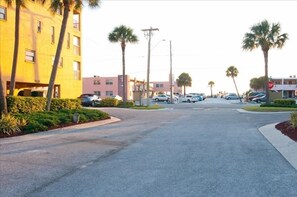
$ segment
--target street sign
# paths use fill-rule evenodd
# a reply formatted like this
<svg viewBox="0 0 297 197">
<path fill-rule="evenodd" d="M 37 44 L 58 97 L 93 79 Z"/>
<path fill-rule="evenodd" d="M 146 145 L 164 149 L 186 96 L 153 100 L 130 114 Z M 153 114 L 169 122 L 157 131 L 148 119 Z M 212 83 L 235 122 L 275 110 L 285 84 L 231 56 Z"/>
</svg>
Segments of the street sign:
<svg viewBox="0 0 297 197">
<path fill-rule="evenodd" d="M 272 89 L 274 87 L 274 83 L 271 81 L 269 81 L 268 84 L 269 89 Z"/>
</svg>

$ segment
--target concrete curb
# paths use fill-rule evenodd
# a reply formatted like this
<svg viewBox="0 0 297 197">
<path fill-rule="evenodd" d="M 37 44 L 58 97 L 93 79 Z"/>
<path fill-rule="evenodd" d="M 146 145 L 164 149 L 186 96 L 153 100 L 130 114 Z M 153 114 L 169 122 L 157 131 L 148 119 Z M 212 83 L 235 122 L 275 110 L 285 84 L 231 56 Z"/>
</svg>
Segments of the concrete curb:
<svg viewBox="0 0 297 197">
<path fill-rule="evenodd" d="M 121 121 L 120 119 L 113 117 L 109 118 L 111 119 L 102 120 L 88 123 L 79 124 L 71 126 L 55 129 L 47 131 L 30 134 L 19 136 L 8 138 L 1 138 L 0 141 L 0 145 L 12 143 L 18 143 L 27 141 L 36 140 L 49 137 L 53 137 L 58 134 L 64 134 L 69 132 L 70 131 L 77 130 L 85 128 L 89 128 L 99 126 L 113 123 Z"/>
<path fill-rule="evenodd" d="M 297 143 L 281 133 L 281 132 L 276 129 L 275 130 L 275 125 L 279 123 L 274 123 L 276 124 L 270 124 L 259 128 L 259 130 L 268 141 L 276 148 L 291 165 L 297 170 Z"/>
</svg>

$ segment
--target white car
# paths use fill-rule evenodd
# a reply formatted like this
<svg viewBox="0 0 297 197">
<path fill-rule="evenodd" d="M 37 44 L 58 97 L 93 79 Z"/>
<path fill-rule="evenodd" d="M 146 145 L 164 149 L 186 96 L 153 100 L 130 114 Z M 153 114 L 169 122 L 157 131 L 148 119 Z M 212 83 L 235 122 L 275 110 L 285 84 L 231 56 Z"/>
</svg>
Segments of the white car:
<svg viewBox="0 0 297 197">
<path fill-rule="evenodd" d="M 164 94 L 159 94 L 161 95 L 154 96 L 152 99 L 157 102 L 160 101 L 168 101 L 166 102 L 170 101 L 170 97 Z"/>
<path fill-rule="evenodd" d="M 200 96 L 196 96 L 194 95 L 189 94 L 187 95 L 182 98 L 182 102 L 190 102 L 188 103 L 193 102 L 194 103 L 199 101 L 200 100 L 199 97 Z"/>
</svg>

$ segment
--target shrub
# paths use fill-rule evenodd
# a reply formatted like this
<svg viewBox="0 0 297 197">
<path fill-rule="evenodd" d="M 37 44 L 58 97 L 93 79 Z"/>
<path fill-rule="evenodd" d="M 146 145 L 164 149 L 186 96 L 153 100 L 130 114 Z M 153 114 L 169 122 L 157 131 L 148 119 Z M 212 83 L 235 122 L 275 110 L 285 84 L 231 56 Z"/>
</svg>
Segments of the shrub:
<svg viewBox="0 0 297 197">
<path fill-rule="evenodd" d="M 105 98 L 101 100 L 99 106 L 104 107 L 114 107 L 118 106 L 119 101 L 117 99 L 113 98 Z"/>
<path fill-rule="evenodd" d="M 19 113 L 27 114 L 37 112 L 45 111 L 46 107 L 46 98 L 42 97 L 33 97 L 13 96 L 8 96 L 7 98 L 7 102 L 8 110 L 9 112 L 14 114 Z M 77 99 L 63 99 L 53 98 L 51 104 L 51 111 L 56 111 L 64 109 L 68 109 L 68 110 L 81 108 L 80 101 Z"/>
<path fill-rule="evenodd" d="M 290 118 L 291 123 L 294 128 L 297 128 L 297 112 L 295 112 L 291 114 L 291 120 Z"/>
<path fill-rule="evenodd" d="M 119 101 L 118 105 L 116 106 L 118 107 L 127 107 L 127 108 L 135 106 L 135 105 L 134 101 L 126 101 L 126 105 L 125 106 L 123 105 L 123 101 Z"/>
<path fill-rule="evenodd" d="M 297 104 L 289 105 L 282 104 L 278 104 L 272 103 L 274 104 L 261 104 L 260 107 L 277 107 L 292 108 L 297 108 Z"/>
<path fill-rule="evenodd" d="M 297 102 L 293 99 L 276 99 L 272 102 L 277 105 L 288 105 L 286 106 L 291 105 L 295 105 L 296 103 Z"/>
<path fill-rule="evenodd" d="M 26 121 L 23 119 L 21 119 L 19 120 L 12 116 L 8 114 L 7 115 L 3 115 L 1 119 L 0 120 L 0 133 L 7 135 L 13 135 L 21 132 L 21 131 L 20 127 L 26 125 Z"/>
</svg>

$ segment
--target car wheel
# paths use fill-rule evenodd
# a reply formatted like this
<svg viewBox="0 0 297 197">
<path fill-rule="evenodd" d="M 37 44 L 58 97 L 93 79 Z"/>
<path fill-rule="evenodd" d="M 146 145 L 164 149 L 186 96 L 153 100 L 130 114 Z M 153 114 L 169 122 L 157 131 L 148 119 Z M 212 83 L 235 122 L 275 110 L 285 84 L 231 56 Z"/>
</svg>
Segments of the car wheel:
<svg viewBox="0 0 297 197">
<path fill-rule="evenodd" d="M 91 106 L 94 107 L 95 105 L 95 101 L 92 101 Z"/>
<path fill-rule="evenodd" d="M 157 98 L 154 100 L 157 102 L 160 100 Z"/>
</svg>

